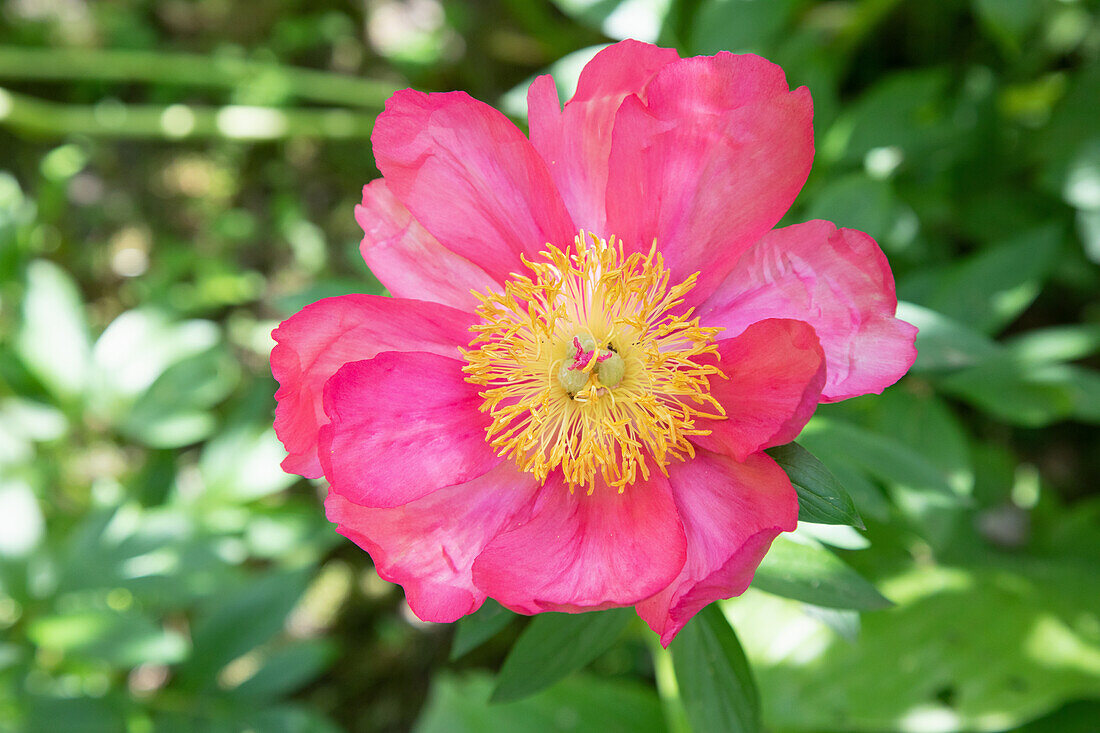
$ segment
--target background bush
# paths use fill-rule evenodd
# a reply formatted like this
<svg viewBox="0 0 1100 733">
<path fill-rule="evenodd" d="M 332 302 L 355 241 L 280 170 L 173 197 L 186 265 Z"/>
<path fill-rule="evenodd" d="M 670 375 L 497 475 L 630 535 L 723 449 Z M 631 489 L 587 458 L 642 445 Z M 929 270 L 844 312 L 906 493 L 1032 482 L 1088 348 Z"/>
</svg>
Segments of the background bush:
<svg viewBox="0 0 1100 733">
<path fill-rule="evenodd" d="M 467 654 L 448 662 L 452 627 L 421 625 L 359 550 L 333 533 L 320 508 L 324 486 L 284 475 L 272 423 L 274 385 L 267 364 L 271 327 L 309 301 L 347 292 L 383 292 L 358 257 L 354 209 L 362 185 L 376 176 L 368 139 L 373 117 L 394 88 L 463 89 L 523 120 L 526 82 L 550 69 L 568 97 L 577 71 L 602 43 L 629 36 L 676 46 L 684 54 L 753 50 L 783 65 L 792 83 L 813 91 L 818 152 L 813 172 L 788 221 L 823 218 L 872 233 L 892 260 L 904 317 L 922 327 L 917 366 L 889 392 L 823 408 L 799 441 L 825 463 L 854 499 L 867 530 L 809 523 L 747 596 L 726 605 L 754 666 L 767 726 L 779 731 L 1095 731 L 1100 715 L 1100 372 L 1100 20 L 1097 3 L 1083 0 L 535 0 L 269 0 L 3 0 L 0 17 L 0 731 L 281 731 L 684 730 L 670 663 L 635 619 L 611 624 L 622 635 L 583 671 L 530 698 L 487 707 L 495 671 L 525 623 L 491 605 L 460 628 Z M 860 574 L 897 605 L 858 614 L 882 603 Z"/>
</svg>

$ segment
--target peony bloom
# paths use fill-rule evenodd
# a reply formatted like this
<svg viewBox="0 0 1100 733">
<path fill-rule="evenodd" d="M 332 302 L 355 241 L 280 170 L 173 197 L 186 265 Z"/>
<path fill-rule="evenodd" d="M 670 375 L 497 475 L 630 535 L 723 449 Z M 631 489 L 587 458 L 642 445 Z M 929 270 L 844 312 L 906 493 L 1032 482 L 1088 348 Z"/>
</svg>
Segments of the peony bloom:
<svg viewBox="0 0 1100 733">
<path fill-rule="evenodd" d="M 371 141 L 382 178 L 367 185 L 355 214 L 364 231 L 361 254 L 394 298 L 354 295 L 321 300 L 278 326 L 271 361 L 279 386 L 275 427 L 287 450 L 286 471 L 328 480 L 327 517 L 371 555 L 381 577 L 404 586 L 411 609 L 425 621 L 450 622 L 477 609 L 488 596 L 522 614 L 633 605 L 666 645 L 706 603 L 743 593 L 776 535 L 795 529 L 798 499 L 786 475 L 762 450 L 794 439 L 819 404 L 883 390 L 902 376 L 915 359 L 914 327 L 895 318 L 896 296 L 887 260 L 869 235 L 817 221 L 772 230 L 804 184 L 813 158 L 812 102 L 807 88 L 789 90 L 782 69 L 756 56 L 728 54 L 682 59 L 672 50 L 626 40 L 602 51 L 583 69 L 575 96 L 562 108 L 550 76 L 536 78 L 528 93 L 530 140 L 499 112 L 461 93 L 397 92 L 380 115 Z"/>
</svg>

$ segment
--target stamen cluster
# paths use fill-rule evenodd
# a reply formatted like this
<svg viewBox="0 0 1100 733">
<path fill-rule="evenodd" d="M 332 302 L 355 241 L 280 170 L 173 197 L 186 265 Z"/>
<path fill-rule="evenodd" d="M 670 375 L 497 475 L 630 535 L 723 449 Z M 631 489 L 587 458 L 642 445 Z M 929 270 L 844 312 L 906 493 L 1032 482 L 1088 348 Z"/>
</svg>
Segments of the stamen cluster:
<svg viewBox="0 0 1100 733">
<path fill-rule="evenodd" d="M 475 336 L 465 351 L 467 381 L 484 386 L 482 410 L 493 416 L 486 438 L 499 453 L 542 480 L 559 466 L 571 490 L 580 485 L 592 493 L 598 476 L 621 492 L 638 478 L 650 477 L 650 460 L 664 474 L 671 459 L 695 455 L 688 437 L 710 433 L 695 423 L 700 418 L 723 419 L 723 409 L 709 393 L 709 378 L 720 375 L 714 336 L 722 329 L 700 327 L 690 308 L 680 312 L 684 295 L 693 288 L 697 273 L 670 287 L 670 274 L 654 246 L 645 254 L 627 254 L 613 236 L 609 242 L 582 231 L 565 251 L 548 244 L 540 262 L 522 261 L 532 274 L 513 276 L 502 292 L 478 293 L 480 322 L 471 329 Z"/>
</svg>

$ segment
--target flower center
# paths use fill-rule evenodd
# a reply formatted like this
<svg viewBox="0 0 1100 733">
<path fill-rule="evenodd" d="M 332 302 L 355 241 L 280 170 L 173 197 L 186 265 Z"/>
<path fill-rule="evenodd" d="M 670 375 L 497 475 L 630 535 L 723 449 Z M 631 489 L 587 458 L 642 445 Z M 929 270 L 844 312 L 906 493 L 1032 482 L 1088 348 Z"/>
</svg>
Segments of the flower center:
<svg viewBox="0 0 1100 733">
<path fill-rule="evenodd" d="M 541 480 L 559 466 L 571 489 L 581 485 L 591 494 L 598 474 L 621 492 L 639 477 L 649 478 L 651 461 L 663 474 L 671 459 L 694 455 L 688 437 L 711 432 L 695 426 L 698 418 L 723 419 L 723 409 L 709 393 L 709 376 L 724 376 L 713 363 L 699 363 L 701 354 L 717 355 L 714 336 L 722 329 L 700 327 L 690 308 L 677 314 L 684 295 L 694 287 L 697 273 L 670 288 L 670 274 L 654 247 L 646 254 L 626 254 L 614 237 L 608 242 L 582 231 L 566 251 L 548 244 L 542 262 L 523 261 L 532 275 L 515 275 L 500 293 L 478 294 L 481 322 L 471 328 L 474 338 L 465 354 L 467 381 L 484 386 L 482 410 L 493 416 L 486 435 L 490 445 Z"/>
</svg>

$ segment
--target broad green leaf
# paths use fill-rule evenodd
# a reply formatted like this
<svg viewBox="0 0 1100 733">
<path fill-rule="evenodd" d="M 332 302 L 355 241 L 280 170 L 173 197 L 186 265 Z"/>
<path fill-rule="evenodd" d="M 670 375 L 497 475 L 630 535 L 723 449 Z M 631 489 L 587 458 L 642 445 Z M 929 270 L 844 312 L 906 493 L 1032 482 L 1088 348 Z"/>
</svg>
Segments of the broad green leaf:
<svg viewBox="0 0 1100 733">
<path fill-rule="evenodd" d="M 814 456 L 800 445 L 793 443 L 771 448 L 766 451 L 786 472 L 798 494 L 799 508 L 799 521 L 851 525 L 863 528 L 863 523 L 851 498 L 829 470 Z"/>
<path fill-rule="evenodd" d="M 58 398 L 71 400 L 82 393 L 87 382 L 90 342 L 80 293 L 71 276 L 55 264 L 45 260 L 35 260 L 28 265 L 26 276 L 26 290 L 23 302 L 22 322 L 15 344 L 17 352 L 29 370 Z"/>
<path fill-rule="evenodd" d="M 756 572 L 751 586 L 769 593 L 828 608 L 874 610 L 890 607 L 891 603 L 870 583 L 833 553 L 817 544 L 780 535 L 775 541 Z"/>
<path fill-rule="evenodd" d="M 681 631 L 670 646 L 679 691 L 687 716 L 694 731 L 727 731 L 731 733 L 753 733 L 762 730 L 760 715 L 760 699 L 750 666 L 735 632 L 717 604 L 711 604 L 698 613 Z"/>
<path fill-rule="evenodd" d="M 45 521 L 40 504 L 30 484 L 16 477 L 6 477 L 0 474 L 0 560 L 7 558 L 25 557 L 37 547 L 45 534 Z"/>
<path fill-rule="evenodd" d="M 95 609 L 39 617 L 32 622 L 28 630 L 28 636 L 38 648 L 88 660 L 98 660 L 120 668 L 128 668 L 144 663 L 172 664 L 181 661 L 188 654 L 187 642 L 179 632 L 163 629 L 141 614 L 134 612 L 119 612 Z"/>
<path fill-rule="evenodd" d="M 587 675 L 578 675 L 564 680 L 534 696 L 510 703 L 488 703 L 493 682 L 487 675 L 471 674 L 459 677 L 448 672 L 435 675 L 427 704 L 413 729 L 414 733 L 484 733 L 499 731 L 511 733 L 665 733 L 661 710 L 654 690 L 631 681 L 613 680 Z"/>
<path fill-rule="evenodd" d="M 472 614 L 463 618 L 457 622 L 449 659 L 454 661 L 480 646 L 502 630 L 515 619 L 516 615 L 491 599 L 487 599 L 480 609 Z"/>
<path fill-rule="evenodd" d="M 546 613 L 536 616 L 522 633 L 504 661 L 492 697 L 493 702 L 508 702 L 523 698 L 547 687 L 573 672 L 579 670 L 611 647 L 635 615 L 629 607 L 580 614 Z"/>
</svg>

